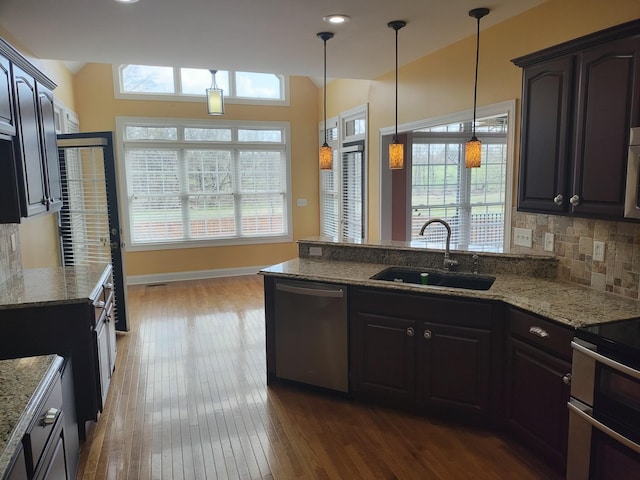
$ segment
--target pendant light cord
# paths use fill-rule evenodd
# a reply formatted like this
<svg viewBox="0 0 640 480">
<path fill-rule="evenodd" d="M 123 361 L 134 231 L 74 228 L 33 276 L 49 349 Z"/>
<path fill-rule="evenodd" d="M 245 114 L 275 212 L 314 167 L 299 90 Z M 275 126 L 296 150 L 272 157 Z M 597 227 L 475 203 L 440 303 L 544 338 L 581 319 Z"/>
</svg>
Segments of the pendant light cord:
<svg viewBox="0 0 640 480">
<path fill-rule="evenodd" d="M 472 135 L 475 139 L 476 110 L 477 100 L 478 71 L 479 57 L 479 51 L 480 29 L 480 16 L 477 19 L 477 26 L 476 49 L 476 57 L 475 72 L 474 91 L 473 114 Z"/>
<path fill-rule="evenodd" d="M 394 143 L 398 142 L 397 138 L 398 130 L 398 30 L 400 29 L 395 29 L 395 89 L 395 128 Z"/>
<path fill-rule="evenodd" d="M 324 123 L 323 127 L 324 131 L 324 146 L 328 145 L 327 142 L 327 125 L 326 114 L 327 108 L 326 104 L 327 94 L 326 90 L 327 86 L 326 75 L 327 70 L 327 66 L 326 46 L 327 38 L 323 38 L 324 46 L 324 78 L 323 82 L 324 86 L 323 90 L 324 96 L 324 104 L 323 108 L 324 112 Z"/>
</svg>

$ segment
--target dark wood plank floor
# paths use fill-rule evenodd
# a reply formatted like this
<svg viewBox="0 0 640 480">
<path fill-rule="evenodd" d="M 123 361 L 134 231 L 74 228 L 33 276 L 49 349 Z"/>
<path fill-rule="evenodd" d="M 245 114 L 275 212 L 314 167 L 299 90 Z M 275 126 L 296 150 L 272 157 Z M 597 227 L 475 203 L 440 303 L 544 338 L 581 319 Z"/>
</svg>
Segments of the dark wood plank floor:
<svg viewBox="0 0 640 480">
<path fill-rule="evenodd" d="M 81 452 L 80 479 L 278 479 L 538 479 L 558 477 L 514 442 L 487 431 L 356 403 L 343 399 L 285 386 L 266 387 L 262 278 L 258 276 L 239 277 L 175 283 L 159 286 L 134 286 L 129 289 L 130 332 L 118 335 L 118 357 L 105 411 L 90 432 Z"/>
</svg>

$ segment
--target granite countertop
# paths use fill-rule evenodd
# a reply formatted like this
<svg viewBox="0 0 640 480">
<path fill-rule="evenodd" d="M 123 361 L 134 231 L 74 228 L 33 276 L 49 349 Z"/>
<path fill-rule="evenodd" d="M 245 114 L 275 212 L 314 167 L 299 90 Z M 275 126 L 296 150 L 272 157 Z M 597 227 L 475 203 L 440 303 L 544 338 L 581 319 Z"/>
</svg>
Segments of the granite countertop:
<svg viewBox="0 0 640 480">
<path fill-rule="evenodd" d="M 58 373 L 63 361 L 61 357 L 54 355 L 40 356 L 0 361 L 0 478 L 3 478 L 16 450 L 39 407 L 42 397 L 46 392 L 48 386 Z"/>
<path fill-rule="evenodd" d="M 25 307 L 32 307 L 55 304 L 76 303 L 84 301 L 91 301 L 95 296 L 110 268 L 109 264 L 101 265 L 50 268 L 30 269 L 23 270 L 22 274 L 0 285 L 0 310 Z"/>
<path fill-rule="evenodd" d="M 261 269 L 260 273 L 265 275 L 296 279 L 328 282 L 415 292 L 427 292 L 431 294 L 490 300 L 497 300 L 542 316 L 571 327 L 576 328 L 619 320 L 640 317 L 640 302 L 575 284 L 552 279 L 521 275 L 489 273 L 497 278 L 491 288 L 485 291 L 461 289 L 390 282 L 379 280 L 373 280 L 369 278 L 390 265 L 385 264 L 365 263 L 308 258 L 297 258 L 292 260 Z"/>
</svg>

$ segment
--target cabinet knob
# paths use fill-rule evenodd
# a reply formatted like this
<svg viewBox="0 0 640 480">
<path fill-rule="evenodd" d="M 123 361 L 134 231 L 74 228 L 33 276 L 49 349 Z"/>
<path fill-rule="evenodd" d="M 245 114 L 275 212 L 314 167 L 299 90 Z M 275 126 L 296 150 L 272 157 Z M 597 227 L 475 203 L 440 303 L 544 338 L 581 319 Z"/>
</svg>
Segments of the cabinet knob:
<svg viewBox="0 0 640 480">
<path fill-rule="evenodd" d="M 572 374 L 571 373 L 567 373 L 562 377 L 563 383 L 567 385 L 571 385 Z"/>
<path fill-rule="evenodd" d="M 580 204 L 580 197 L 577 195 L 573 195 L 570 199 L 570 203 L 572 206 L 576 206 Z"/>
<path fill-rule="evenodd" d="M 425 330 L 423 335 L 426 340 L 430 340 L 432 337 L 432 332 L 429 330 Z"/>
<path fill-rule="evenodd" d="M 412 337 L 414 336 L 414 328 L 412 327 L 408 327 L 406 330 L 406 332 L 407 336 Z"/>
<path fill-rule="evenodd" d="M 562 205 L 564 199 L 562 194 L 558 194 L 558 195 L 554 197 L 553 202 L 557 205 Z"/>
<path fill-rule="evenodd" d="M 43 426 L 45 426 L 50 425 L 54 423 L 58 414 L 59 410 L 53 407 L 52 407 L 47 410 L 47 411 L 44 417 L 43 422 Z"/>
</svg>

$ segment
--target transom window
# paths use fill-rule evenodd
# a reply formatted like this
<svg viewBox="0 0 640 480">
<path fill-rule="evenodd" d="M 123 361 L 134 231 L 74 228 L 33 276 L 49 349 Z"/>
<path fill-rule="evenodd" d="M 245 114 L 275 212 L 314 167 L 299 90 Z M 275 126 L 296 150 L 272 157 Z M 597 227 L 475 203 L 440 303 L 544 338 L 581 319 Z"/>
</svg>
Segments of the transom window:
<svg viewBox="0 0 640 480">
<path fill-rule="evenodd" d="M 228 121 L 224 123 L 188 121 L 158 121 L 151 119 L 118 119 L 118 129 L 122 137 L 122 156 L 124 165 L 127 233 L 130 247 L 141 249 L 210 244 L 232 244 L 289 241 L 291 229 L 291 206 L 289 190 L 288 124 L 269 122 L 247 124 Z"/>
<path fill-rule="evenodd" d="M 117 87 L 116 97 L 123 98 L 132 97 L 157 100 L 179 100 L 196 101 L 203 97 L 206 89 L 211 86 L 212 78 L 209 70 L 203 69 L 140 65 L 126 64 L 113 69 Z M 224 90 L 225 101 L 232 103 L 245 103 L 288 104 L 288 77 L 271 73 L 231 71 L 218 70 L 216 74 L 216 84 Z"/>
</svg>

